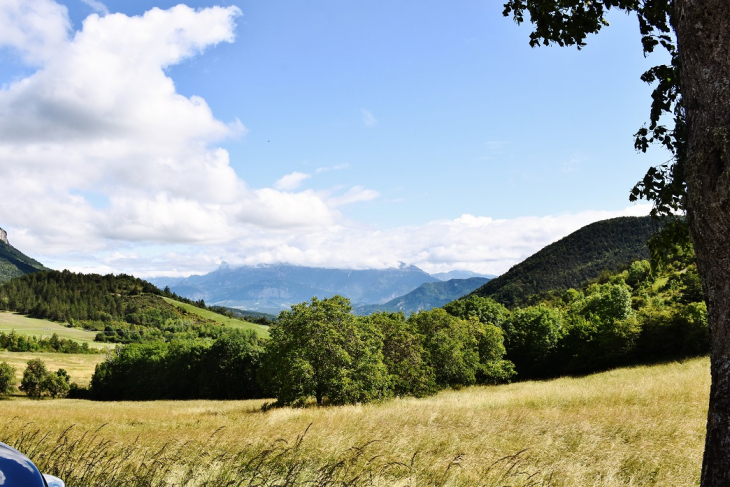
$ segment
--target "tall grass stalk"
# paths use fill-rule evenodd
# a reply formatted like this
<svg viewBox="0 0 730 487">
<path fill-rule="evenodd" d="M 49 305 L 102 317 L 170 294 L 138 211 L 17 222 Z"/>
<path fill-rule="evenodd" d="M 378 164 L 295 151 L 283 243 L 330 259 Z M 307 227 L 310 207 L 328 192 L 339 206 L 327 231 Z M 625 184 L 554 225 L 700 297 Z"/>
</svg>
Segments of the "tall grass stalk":
<svg viewBox="0 0 730 487">
<path fill-rule="evenodd" d="M 265 446 L 239 445 L 235 449 L 215 439 L 217 431 L 205 442 L 168 442 L 157 448 L 148 448 L 138 443 L 122 444 L 104 437 L 102 427 L 82 432 L 71 426 L 56 434 L 45 432 L 32 423 L 23 423 L 16 416 L 0 432 L 0 440 L 27 454 L 41 470 L 64 479 L 68 487 L 83 486 L 153 487 L 172 486 L 203 486 L 210 487 L 239 486 L 284 487 L 305 485 L 314 486 L 426 486 L 443 487 L 463 484 L 451 474 L 460 467 L 461 454 L 435 469 L 419 464 L 418 451 L 404 461 L 370 453 L 370 448 L 376 441 L 349 448 L 328 461 L 310 457 L 303 447 L 308 429 L 292 441 L 278 439 Z M 480 471 L 479 483 L 470 485 L 502 487 L 534 487 L 551 485 L 550 478 L 532 465 L 524 450 L 496 460 Z"/>
</svg>

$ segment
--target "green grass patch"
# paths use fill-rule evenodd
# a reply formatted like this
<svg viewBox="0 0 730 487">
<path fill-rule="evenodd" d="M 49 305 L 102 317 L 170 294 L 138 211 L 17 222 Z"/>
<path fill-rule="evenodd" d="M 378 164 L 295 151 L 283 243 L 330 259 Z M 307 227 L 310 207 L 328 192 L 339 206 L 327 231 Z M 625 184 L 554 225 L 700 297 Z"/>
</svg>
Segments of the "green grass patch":
<svg viewBox="0 0 730 487">
<path fill-rule="evenodd" d="M 268 327 L 235 318 L 231 318 L 221 314 L 205 309 L 199 308 L 193 305 L 177 301 L 166 297 L 162 297 L 166 302 L 202 317 L 219 323 L 226 326 L 239 329 L 252 330 L 263 337 L 269 337 Z"/>
<path fill-rule="evenodd" d="M 0 331 L 8 334 L 13 330 L 18 334 L 33 336 L 40 338 L 49 338 L 54 332 L 61 338 L 73 340 L 81 344 L 87 343 L 89 347 L 101 349 L 110 347 L 110 345 L 97 342 L 94 341 L 96 332 L 82 330 L 75 328 L 70 328 L 64 325 L 47 320 L 32 318 L 20 314 L 9 312 L 0 312 Z"/>
</svg>

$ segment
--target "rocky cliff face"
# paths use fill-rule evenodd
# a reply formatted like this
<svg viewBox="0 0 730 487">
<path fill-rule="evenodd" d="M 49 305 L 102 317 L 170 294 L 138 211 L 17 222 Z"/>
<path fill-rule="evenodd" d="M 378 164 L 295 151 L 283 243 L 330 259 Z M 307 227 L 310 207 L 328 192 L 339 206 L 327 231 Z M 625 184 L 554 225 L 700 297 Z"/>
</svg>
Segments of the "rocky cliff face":
<svg viewBox="0 0 730 487">
<path fill-rule="evenodd" d="M 1 228 L 0 229 L 0 241 L 4 242 L 5 244 L 9 245 L 9 242 L 7 238 L 7 232 Z"/>
</svg>

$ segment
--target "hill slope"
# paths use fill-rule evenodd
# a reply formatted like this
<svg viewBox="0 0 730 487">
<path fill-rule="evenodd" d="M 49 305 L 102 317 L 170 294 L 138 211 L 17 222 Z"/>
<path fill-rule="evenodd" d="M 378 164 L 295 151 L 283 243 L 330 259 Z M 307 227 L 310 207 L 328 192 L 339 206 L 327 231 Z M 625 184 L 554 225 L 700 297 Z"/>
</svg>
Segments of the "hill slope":
<svg viewBox="0 0 730 487">
<path fill-rule="evenodd" d="M 0 258 L 0 284 L 13 278 L 41 270 L 47 270 L 42 264 L 24 254 L 9 244 L 6 233 L 0 228 Z"/>
<path fill-rule="evenodd" d="M 469 293 L 489 281 L 489 278 L 474 277 L 466 279 L 453 279 L 446 281 L 424 283 L 416 289 L 406 294 L 381 305 L 365 305 L 354 308 L 357 315 L 366 315 L 381 311 L 397 312 L 401 311 L 408 315 L 418 311 L 427 310 L 442 306 Z"/>
<path fill-rule="evenodd" d="M 124 342 L 138 342 L 164 340 L 175 338 L 215 338 L 224 332 L 223 328 L 245 328 L 253 330 L 260 335 L 268 335 L 267 327 L 231 318 L 171 299 L 149 282 L 126 275 L 114 275 L 78 274 L 67 271 L 44 271 L 16 278 L 0 285 L 0 310 L 13 311 L 36 318 L 68 323 L 95 332 L 99 332 L 98 341 Z"/>
<path fill-rule="evenodd" d="M 547 246 L 521 263 L 513 267 L 506 273 L 482 286 L 470 294 L 489 297 L 508 306 L 516 305 L 529 296 L 553 290 L 562 290 L 579 286 L 587 280 L 595 278 L 604 270 L 611 270 L 636 260 L 650 257 L 645 244 L 655 231 L 655 223 L 648 217 L 622 217 L 597 222 L 584 227 L 556 242 Z"/>
</svg>

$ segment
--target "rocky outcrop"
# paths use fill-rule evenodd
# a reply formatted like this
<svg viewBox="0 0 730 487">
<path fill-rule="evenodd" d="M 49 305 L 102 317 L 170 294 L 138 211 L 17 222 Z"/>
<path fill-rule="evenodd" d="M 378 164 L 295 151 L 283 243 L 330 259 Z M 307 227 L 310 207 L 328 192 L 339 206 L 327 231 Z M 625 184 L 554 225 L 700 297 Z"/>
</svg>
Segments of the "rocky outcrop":
<svg viewBox="0 0 730 487">
<path fill-rule="evenodd" d="M 0 229 L 0 241 L 1 241 L 6 244 L 9 245 L 9 242 L 7 236 L 7 232 L 1 228 Z"/>
</svg>

